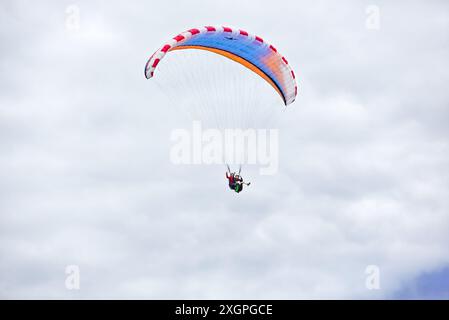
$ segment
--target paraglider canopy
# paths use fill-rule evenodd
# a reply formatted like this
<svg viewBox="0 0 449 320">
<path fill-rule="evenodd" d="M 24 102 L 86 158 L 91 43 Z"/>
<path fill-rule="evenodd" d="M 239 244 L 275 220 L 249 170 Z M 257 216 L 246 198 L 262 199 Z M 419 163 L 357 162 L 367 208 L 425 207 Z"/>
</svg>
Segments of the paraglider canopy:
<svg viewBox="0 0 449 320">
<path fill-rule="evenodd" d="M 159 63 L 169 51 L 188 49 L 206 50 L 220 55 L 230 59 L 244 66 L 260 76 L 274 88 L 281 97 L 285 105 L 289 105 L 295 100 L 297 93 L 297 87 L 294 72 L 288 63 L 287 59 L 280 54 L 275 47 L 265 42 L 261 37 L 250 34 L 243 30 L 226 27 L 218 27 L 206 26 L 206 27 L 195 29 L 191 29 L 178 35 L 165 44 L 150 57 L 145 67 L 145 75 L 148 79 L 154 76 L 154 73 Z"/>
</svg>

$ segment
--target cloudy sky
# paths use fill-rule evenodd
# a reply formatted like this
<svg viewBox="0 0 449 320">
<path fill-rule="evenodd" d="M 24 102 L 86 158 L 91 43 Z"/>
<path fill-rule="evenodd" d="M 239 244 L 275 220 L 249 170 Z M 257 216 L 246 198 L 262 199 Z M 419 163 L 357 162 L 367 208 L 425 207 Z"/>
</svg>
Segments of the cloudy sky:
<svg viewBox="0 0 449 320">
<path fill-rule="evenodd" d="M 0 1 L 0 298 L 15 298 L 169 298 L 342 299 L 449 298 L 449 90 L 449 3 L 445 1 L 324 1 L 304 2 L 293 0 L 275 4 L 271 1 L 137 1 L 130 5 L 122 1 Z M 246 174 L 254 184 L 238 196 L 227 189 L 223 166 L 175 165 L 169 161 L 171 131 L 175 128 L 192 126 L 172 109 L 142 72 L 145 62 L 154 50 L 180 31 L 205 25 L 231 25 L 256 33 L 275 44 L 294 67 L 300 82 L 299 98 L 280 121 L 280 165 L 278 174 L 264 177 L 251 167 Z M 80 289 L 68 290 L 66 268 L 71 265 L 79 266 Z M 379 286 L 366 286 L 375 269 Z M 373 15 L 378 11 L 378 25 L 373 25 Z"/>
</svg>

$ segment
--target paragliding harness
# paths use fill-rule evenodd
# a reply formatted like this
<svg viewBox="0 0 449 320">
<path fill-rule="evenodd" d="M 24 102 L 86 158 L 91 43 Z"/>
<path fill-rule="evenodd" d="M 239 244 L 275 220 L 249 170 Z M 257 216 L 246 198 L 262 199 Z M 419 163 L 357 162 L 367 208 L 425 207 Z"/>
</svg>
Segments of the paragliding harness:
<svg viewBox="0 0 449 320">
<path fill-rule="evenodd" d="M 236 183 L 235 186 L 234 190 L 238 193 L 242 191 L 242 184 L 240 183 Z"/>
<path fill-rule="evenodd" d="M 233 178 L 231 179 L 229 179 L 229 186 L 231 190 L 233 190 L 238 193 L 242 191 L 243 187 L 242 183 L 243 181 L 241 177 L 240 178 L 241 167 L 240 165 L 239 170 L 237 175 L 239 178 L 237 179 L 235 178 L 236 174 L 235 172 L 231 172 L 231 171 L 228 164 L 227 167 L 229 173 L 229 176 Z"/>
</svg>

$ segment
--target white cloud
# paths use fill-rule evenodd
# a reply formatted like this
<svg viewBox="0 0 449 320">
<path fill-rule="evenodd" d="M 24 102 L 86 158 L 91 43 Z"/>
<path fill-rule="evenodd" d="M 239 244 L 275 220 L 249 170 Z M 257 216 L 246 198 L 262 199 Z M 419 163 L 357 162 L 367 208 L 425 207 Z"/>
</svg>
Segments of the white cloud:
<svg viewBox="0 0 449 320">
<path fill-rule="evenodd" d="M 0 249 L 1 265 L 0 296 L 7 298 L 365 298 L 391 297 L 406 282 L 423 272 L 444 267 L 448 262 L 449 205 L 448 200 L 449 157 L 447 127 L 449 93 L 445 90 L 449 74 L 447 63 L 449 14 L 447 2 L 380 2 L 381 28 L 377 31 L 365 29 L 365 4 L 353 0 L 337 5 L 326 1 L 305 4 L 295 0 L 278 7 L 251 4 L 186 2 L 173 9 L 173 2 L 140 2 L 126 8 L 123 3 L 79 2 L 81 30 L 74 33 L 65 29 L 65 4 L 41 3 L 36 7 L 26 2 L 3 3 L 0 8 Z M 170 130 L 190 125 L 165 105 L 164 97 L 143 76 L 144 61 L 163 41 L 186 28 L 219 23 L 237 26 L 260 34 L 281 49 L 298 73 L 301 95 L 281 120 L 280 172 L 277 176 L 259 177 L 255 168 L 243 168 L 253 185 L 238 196 L 228 191 L 222 166 L 175 166 L 169 162 Z M 65 290 L 65 265 L 80 265 L 82 290 L 75 292 Z M 372 264 L 380 266 L 381 291 L 370 291 L 365 288 L 365 267 Z"/>
</svg>

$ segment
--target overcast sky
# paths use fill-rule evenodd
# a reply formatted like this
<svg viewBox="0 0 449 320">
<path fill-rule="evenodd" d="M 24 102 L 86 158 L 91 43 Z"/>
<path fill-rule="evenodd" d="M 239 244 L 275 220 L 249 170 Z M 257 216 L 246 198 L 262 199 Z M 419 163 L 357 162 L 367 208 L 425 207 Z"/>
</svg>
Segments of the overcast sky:
<svg viewBox="0 0 449 320">
<path fill-rule="evenodd" d="M 258 298 L 364 298 L 449 298 L 449 60 L 449 2 L 443 1 L 296 1 L 182 1 L 70 1 L 0 1 L 0 298 Z M 299 97 L 280 121 L 280 168 L 275 176 L 261 176 L 251 168 L 246 174 L 254 184 L 239 195 L 228 191 L 222 166 L 174 165 L 169 160 L 171 130 L 192 124 L 178 116 L 143 73 L 144 64 L 153 51 L 180 31 L 205 25 L 230 25 L 256 33 L 274 44 L 287 58 L 296 71 L 300 85 Z M 67 290 L 65 267 L 74 264 L 80 267 L 80 290 Z M 380 289 L 368 291 L 366 268 L 371 265 L 379 267 Z M 379 28 L 370 28 L 369 14 L 373 4 L 380 12 Z M 69 16 L 79 11 L 79 28 L 74 28 Z"/>
</svg>

